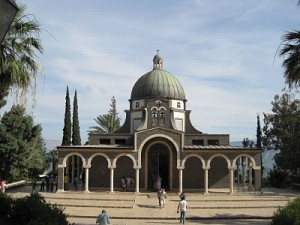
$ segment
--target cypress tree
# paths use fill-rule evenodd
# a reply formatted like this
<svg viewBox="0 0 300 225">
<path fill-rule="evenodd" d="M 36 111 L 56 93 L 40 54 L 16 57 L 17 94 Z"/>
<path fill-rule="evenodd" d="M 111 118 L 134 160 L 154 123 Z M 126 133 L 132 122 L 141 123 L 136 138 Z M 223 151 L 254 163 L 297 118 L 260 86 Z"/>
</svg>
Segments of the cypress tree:
<svg viewBox="0 0 300 225">
<path fill-rule="evenodd" d="M 80 130 L 78 114 L 78 105 L 77 96 L 77 92 L 75 89 L 75 92 L 73 104 L 73 116 L 72 133 L 72 145 L 81 145 Z"/>
<path fill-rule="evenodd" d="M 260 123 L 260 118 L 258 114 L 257 117 L 257 132 L 256 136 L 257 138 L 256 147 L 261 148 L 262 146 L 262 133 Z"/>
<path fill-rule="evenodd" d="M 66 97 L 65 110 L 64 126 L 63 131 L 63 133 L 62 146 L 66 146 L 71 145 L 71 108 L 70 103 L 69 90 L 67 85 Z"/>
</svg>

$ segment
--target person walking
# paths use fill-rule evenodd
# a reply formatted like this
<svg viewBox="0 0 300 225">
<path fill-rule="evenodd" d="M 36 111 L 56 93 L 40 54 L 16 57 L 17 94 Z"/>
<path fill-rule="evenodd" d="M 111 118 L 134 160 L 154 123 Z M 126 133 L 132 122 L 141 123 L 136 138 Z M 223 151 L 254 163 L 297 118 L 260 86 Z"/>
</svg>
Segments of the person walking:
<svg viewBox="0 0 300 225">
<path fill-rule="evenodd" d="M 163 207 L 164 209 L 166 202 L 167 194 L 164 188 L 163 188 L 161 192 L 161 207 Z"/>
<path fill-rule="evenodd" d="M 186 199 L 185 201 L 185 196 L 181 197 L 181 199 L 178 204 L 177 211 L 178 214 L 180 211 L 180 223 L 186 224 L 185 223 L 186 217 L 186 213 L 188 205 Z"/>
<path fill-rule="evenodd" d="M 160 209 L 162 205 L 161 204 L 162 189 L 158 189 L 157 192 L 157 196 L 159 204 Z"/>
<path fill-rule="evenodd" d="M 100 225 L 105 225 L 110 224 L 109 217 L 105 210 L 102 210 L 102 213 L 98 215 L 96 222 L 97 223 Z"/>
</svg>

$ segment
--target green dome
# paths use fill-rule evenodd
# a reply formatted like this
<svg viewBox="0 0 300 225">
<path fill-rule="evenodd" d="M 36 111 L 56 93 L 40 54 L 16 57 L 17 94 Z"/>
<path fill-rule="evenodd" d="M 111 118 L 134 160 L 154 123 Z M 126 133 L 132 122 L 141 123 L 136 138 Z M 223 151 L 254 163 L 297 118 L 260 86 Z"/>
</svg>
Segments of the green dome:
<svg viewBox="0 0 300 225">
<path fill-rule="evenodd" d="M 141 76 L 136 82 L 132 90 L 131 95 L 131 100 L 143 99 L 148 98 L 155 98 L 159 97 L 172 99 L 185 100 L 185 95 L 184 90 L 181 84 L 177 78 L 167 71 L 160 68 L 155 67 L 153 70 Z M 155 56 L 154 59 L 158 59 Z"/>
</svg>

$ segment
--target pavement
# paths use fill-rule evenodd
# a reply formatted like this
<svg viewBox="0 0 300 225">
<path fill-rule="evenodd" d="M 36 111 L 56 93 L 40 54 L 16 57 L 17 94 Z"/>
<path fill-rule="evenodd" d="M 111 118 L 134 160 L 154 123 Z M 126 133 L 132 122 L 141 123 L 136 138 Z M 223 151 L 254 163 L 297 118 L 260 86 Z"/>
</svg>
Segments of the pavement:
<svg viewBox="0 0 300 225">
<path fill-rule="evenodd" d="M 105 190 L 97 190 L 87 193 L 80 191 L 70 190 L 59 193 L 39 192 L 45 197 L 48 202 L 61 205 L 65 208 L 64 212 L 68 214 L 68 218 L 69 222 L 79 225 L 95 224 L 97 215 L 105 208 L 113 225 L 174 224 L 179 224 L 179 215 L 177 212 L 177 207 L 179 200 L 178 193 L 168 193 L 165 208 L 159 208 L 156 192 L 145 192 L 137 194 L 133 192 L 118 192 L 110 193 Z M 187 217 L 186 224 L 202 224 L 223 225 L 227 224 L 236 225 L 244 225 L 248 224 L 259 225 L 266 225 L 270 223 L 273 214 L 279 207 L 283 207 L 290 201 L 300 196 L 300 190 L 288 189 L 264 188 L 261 193 L 248 192 L 229 194 L 222 192 L 213 192 L 205 195 L 202 193 L 186 193 L 188 205 Z M 7 191 L 14 197 L 23 197 L 30 194 L 32 188 L 28 186 L 24 186 Z"/>
</svg>

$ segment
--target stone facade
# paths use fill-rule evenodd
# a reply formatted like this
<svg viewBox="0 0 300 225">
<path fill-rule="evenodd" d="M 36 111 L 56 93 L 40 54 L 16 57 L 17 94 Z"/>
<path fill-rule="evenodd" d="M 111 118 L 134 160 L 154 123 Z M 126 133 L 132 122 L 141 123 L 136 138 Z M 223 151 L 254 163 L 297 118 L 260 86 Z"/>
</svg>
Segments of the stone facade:
<svg viewBox="0 0 300 225">
<path fill-rule="evenodd" d="M 134 182 L 128 190 L 137 192 L 144 191 L 155 191 L 159 186 L 171 191 L 181 192 L 189 190 L 206 193 L 211 191 L 222 190 L 231 193 L 238 190 L 234 187 L 241 187 L 250 191 L 261 191 L 261 148 L 237 147 L 230 146 L 229 134 L 209 134 L 201 132 L 194 128 L 190 120 L 190 110 L 186 110 L 186 101 L 184 91 L 179 81 L 171 74 L 163 69 L 163 60 L 159 54 L 153 58 L 153 70 L 145 74 L 137 81 L 132 90 L 129 110 L 126 110 L 126 118 L 122 127 L 117 131 L 111 134 L 97 133 L 89 133 L 88 145 L 78 146 L 58 146 L 59 156 L 58 191 L 64 191 L 67 184 L 63 182 L 67 176 L 71 182 L 75 181 L 83 184 L 83 189 L 87 192 L 98 189 L 113 191 L 122 190 L 121 181 L 122 177 L 130 177 Z"/>
</svg>

